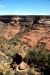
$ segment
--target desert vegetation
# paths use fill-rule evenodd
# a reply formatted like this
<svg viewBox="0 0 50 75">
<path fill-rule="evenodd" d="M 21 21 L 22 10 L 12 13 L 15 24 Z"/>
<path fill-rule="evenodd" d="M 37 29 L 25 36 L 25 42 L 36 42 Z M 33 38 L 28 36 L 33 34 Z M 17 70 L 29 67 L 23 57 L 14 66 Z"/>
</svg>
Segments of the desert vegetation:
<svg viewBox="0 0 50 75">
<path fill-rule="evenodd" d="M 44 66 L 45 68 L 45 65 L 49 66 L 49 60 L 50 62 L 49 57 L 50 59 L 49 55 L 50 57 L 50 53 L 46 52 L 48 51 L 40 48 L 32 48 L 30 49 L 29 50 L 27 54 L 26 55 L 25 60 L 28 64 L 32 65 L 30 64 L 34 64 L 38 66 L 39 68 L 40 66 L 43 67 Z"/>
</svg>

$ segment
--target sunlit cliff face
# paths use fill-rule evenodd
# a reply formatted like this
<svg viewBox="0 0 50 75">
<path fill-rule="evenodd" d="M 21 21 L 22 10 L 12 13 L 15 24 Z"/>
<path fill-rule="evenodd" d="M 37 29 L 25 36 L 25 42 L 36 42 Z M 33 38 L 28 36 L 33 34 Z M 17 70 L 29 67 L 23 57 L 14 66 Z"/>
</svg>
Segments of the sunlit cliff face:
<svg viewBox="0 0 50 75">
<path fill-rule="evenodd" d="M 0 24 L 1 28 L 0 30 L 4 31 L 3 32 L 1 35 L 3 34 L 3 37 L 7 39 L 8 40 L 12 38 L 14 36 L 16 36 L 14 35 L 20 31 L 19 21 L 17 21 L 21 18 L 14 18 L 8 17 L 4 17 L 3 19 L 2 17 L 0 22 L 1 26 Z"/>
<path fill-rule="evenodd" d="M 42 43 L 41 42 L 45 43 L 45 48 L 48 47 L 46 48 L 50 50 L 50 31 L 49 33 L 50 29 L 48 32 L 48 28 L 45 29 L 45 26 L 44 28 L 42 27 L 37 27 L 37 29 L 35 30 L 30 30 L 30 32 L 29 32 L 22 37 L 21 40 L 22 41 L 26 43 L 32 47 L 36 47 L 38 43 Z"/>
<path fill-rule="evenodd" d="M 1 16 L 0 19 L 0 36 L 4 37 L 5 39 L 9 40 L 15 37 L 15 35 L 21 32 L 21 31 L 24 32 L 21 30 L 25 30 L 25 31 L 29 30 L 27 31 L 29 32 L 23 33 L 22 38 L 21 36 L 20 39 L 18 39 L 22 42 L 26 43 L 30 46 L 32 47 L 36 47 L 38 43 L 42 43 L 41 42 L 45 43 L 45 49 L 46 47 L 49 51 L 50 49 L 50 17 L 48 16 L 49 17 L 45 16 L 3 16 L 5 17 Z M 20 36 L 22 35 L 18 35 Z M 26 30 L 26 29 L 27 29 L 27 30 Z M 21 33 L 21 34 L 22 34 L 22 33 Z"/>
</svg>

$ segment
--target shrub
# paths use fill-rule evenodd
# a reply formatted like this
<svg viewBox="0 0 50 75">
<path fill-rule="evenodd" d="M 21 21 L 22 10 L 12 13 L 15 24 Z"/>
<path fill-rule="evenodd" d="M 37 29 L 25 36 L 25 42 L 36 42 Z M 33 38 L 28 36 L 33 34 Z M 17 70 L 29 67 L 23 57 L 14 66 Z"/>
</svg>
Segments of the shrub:
<svg viewBox="0 0 50 75">
<path fill-rule="evenodd" d="M 48 61 L 48 59 L 49 53 L 45 50 L 38 48 L 33 48 L 35 49 L 32 48 L 30 49 L 29 50 L 24 59 L 24 61 L 26 61 L 30 66 L 30 64 L 34 64 L 38 66 L 40 66 L 48 64 L 49 59 Z"/>
<path fill-rule="evenodd" d="M 48 59 L 48 65 L 50 68 L 50 54 L 49 52 Z"/>
</svg>

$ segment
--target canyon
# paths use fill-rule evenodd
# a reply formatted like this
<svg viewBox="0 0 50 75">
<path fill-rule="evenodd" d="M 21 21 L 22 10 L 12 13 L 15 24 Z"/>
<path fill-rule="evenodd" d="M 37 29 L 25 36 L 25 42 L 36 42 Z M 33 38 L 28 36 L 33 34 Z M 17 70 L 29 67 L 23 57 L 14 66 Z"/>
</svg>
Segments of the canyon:
<svg viewBox="0 0 50 75">
<path fill-rule="evenodd" d="M 15 75 L 14 72 L 15 74 L 14 68 L 22 74 L 20 74 L 19 75 L 23 75 L 22 72 L 25 73 L 25 72 L 27 73 L 25 75 L 31 75 L 29 74 L 27 74 L 28 70 L 29 72 L 29 69 L 32 73 L 32 71 L 33 70 L 33 72 L 35 72 L 35 75 L 40 75 L 40 72 L 37 72 L 32 69 L 31 71 L 30 69 L 29 66 L 29 65 L 24 62 L 23 61 L 23 60 L 25 56 L 31 47 L 32 48 L 37 48 L 35 47 L 40 48 L 46 50 L 50 53 L 50 16 L 40 16 L 36 15 L 35 17 L 35 15 L 21 16 L 23 15 L 19 16 L 15 16 L 17 15 L 11 16 L 12 15 L 8 16 L 7 15 L 5 16 L 0 16 L 0 62 L 1 60 L 0 65 L 0 72 L 3 72 L 4 73 L 8 71 L 9 69 L 9 73 L 10 71 L 13 73 L 11 74 L 13 75 Z M 17 63 L 17 59 L 19 62 L 19 60 L 21 61 L 20 64 L 19 65 L 17 64 L 15 62 L 15 65 L 13 59 L 11 58 L 15 57 L 14 59 Z M 20 70 L 20 69 L 18 70 L 19 67 L 23 69 L 24 69 L 24 68 L 27 70 Z M 24 67 L 23 63 L 24 64 L 27 66 Z M 22 67 L 21 65 L 23 65 L 23 68 Z M 12 67 L 10 65 L 11 63 Z M 13 66 L 16 65 L 15 67 Z M 10 74 L 7 75 L 10 75 L 11 73 L 10 73 Z M 13 61 L 13 63 L 11 62 Z M 18 67 L 16 66 L 18 65 Z M 16 75 L 17 75 L 19 74 L 16 74 Z M 20 59 L 21 57 L 21 60 Z M 31 74 L 32 75 L 34 74 Z"/>
</svg>

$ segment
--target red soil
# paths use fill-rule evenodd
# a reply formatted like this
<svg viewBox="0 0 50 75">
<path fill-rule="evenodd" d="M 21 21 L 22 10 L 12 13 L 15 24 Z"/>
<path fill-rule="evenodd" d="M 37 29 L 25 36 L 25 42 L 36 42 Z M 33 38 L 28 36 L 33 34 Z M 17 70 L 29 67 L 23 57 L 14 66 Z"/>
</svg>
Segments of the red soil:
<svg viewBox="0 0 50 75">
<path fill-rule="evenodd" d="M 29 32 L 20 39 L 22 42 L 26 43 L 32 47 L 36 47 L 38 42 L 44 42 L 46 45 L 46 47 L 49 51 L 50 49 L 50 28 L 48 27 L 36 27 L 38 28 L 34 30 L 30 30 L 30 32 Z"/>
</svg>

